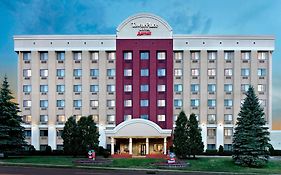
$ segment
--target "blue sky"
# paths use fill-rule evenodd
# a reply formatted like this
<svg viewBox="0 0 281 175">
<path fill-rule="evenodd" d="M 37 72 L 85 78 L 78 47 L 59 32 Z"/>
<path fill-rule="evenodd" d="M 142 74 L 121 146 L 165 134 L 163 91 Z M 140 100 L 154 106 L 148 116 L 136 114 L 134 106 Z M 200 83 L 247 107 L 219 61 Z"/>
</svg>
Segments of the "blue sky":
<svg viewBox="0 0 281 175">
<path fill-rule="evenodd" d="M 13 50 L 13 35 L 28 34 L 115 34 L 116 28 L 127 17 L 136 13 L 145 12 L 153 13 L 165 19 L 171 26 L 175 34 L 217 34 L 222 35 L 226 34 L 235 35 L 274 35 L 276 38 L 276 46 L 273 58 L 273 113 L 274 123 L 279 125 L 279 129 L 281 129 L 281 93 L 281 69 L 279 69 L 281 62 L 281 1 L 277 0 L 237 0 L 233 1 L 227 0 L 214 0 L 210 1 L 204 0 L 113 0 L 58 0 L 0 0 L 0 19 L 1 23 L 0 32 L 0 78 L 7 74 L 13 91 L 16 91 L 17 67 L 17 56 Z"/>
</svg>

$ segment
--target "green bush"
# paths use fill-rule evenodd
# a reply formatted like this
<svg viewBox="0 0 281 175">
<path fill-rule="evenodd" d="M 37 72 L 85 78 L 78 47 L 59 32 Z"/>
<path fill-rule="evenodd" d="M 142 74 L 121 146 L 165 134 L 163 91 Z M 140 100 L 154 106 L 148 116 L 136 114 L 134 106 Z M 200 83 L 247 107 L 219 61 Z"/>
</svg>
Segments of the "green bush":
<svg viewBox="0 0 281 175">
<path fill-rule="evenodd" d="M 48 154 L 50 154 L 52 151 L 51 145 L 50 147 L 49 144 L 46 148 L 45 152 Z"/>
</svg>

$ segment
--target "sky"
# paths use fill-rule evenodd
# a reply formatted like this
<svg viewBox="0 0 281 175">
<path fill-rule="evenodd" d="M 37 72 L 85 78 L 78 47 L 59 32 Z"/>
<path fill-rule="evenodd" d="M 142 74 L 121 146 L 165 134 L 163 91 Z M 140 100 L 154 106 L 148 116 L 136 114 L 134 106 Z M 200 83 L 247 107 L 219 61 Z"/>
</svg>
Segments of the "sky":
<svg viewBox="0 0 281 175">
<path fill-rule="evenodd" d="M 5 74 L 7 74 L 9 82 L 14 93 L 16 93 L 17 75 L 17 55 L 13 50 L 13 35 L 54 34 L 115 34 L 117 26 L 128 17 L 137 13 L 145 12 L 152 13 L 161 17 L 168 22 L 173 29 L 173 33 L 178 34 L 228 35 L 274 35 L 276 40 L 275 43 L 275 50 L 273 54 L 273 92 L 272 96 L 273 106 L 273 129 L 281 129 L 281 91 L 278 89 L 281 88 L 281 57 L 281 1 L 277 0 L 237 0 L 233 1 L 227 0 L 80 0 L 0 0 L 0 19 L 1 23 L 0 32 L 0 79 L 2 81 Z"/>
</svg>

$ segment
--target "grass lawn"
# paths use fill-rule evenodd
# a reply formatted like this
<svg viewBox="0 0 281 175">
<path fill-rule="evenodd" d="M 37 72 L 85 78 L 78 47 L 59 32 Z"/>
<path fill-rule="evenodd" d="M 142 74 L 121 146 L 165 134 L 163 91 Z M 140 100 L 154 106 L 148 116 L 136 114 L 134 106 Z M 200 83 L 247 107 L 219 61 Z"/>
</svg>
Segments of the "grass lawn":
<svg viewBox="0 0 281 175">
<path fill-rule="evenodd" d="M 184 168 L 184 170 L 191 171 L 207 171 L 226 172 L 249 173 L 272 174 L 277 173 L 281 173 L 281 160 L 269 161 L 266 167 L 262 168 L 251 168 L 241 167 L 234 164 L 233 163 L 231 158 L 202 157 L 195 160 L 185 160 L 192 166 Z M 71 161 L 82 158 L 76 158 L 64 156 L 27 156 L 25 157 L 4 159 L 0 160 L 4 162 L 21 163 L 43 164 L 54 165 L 66 165 L 75 166 Z M 129 159 L 113 159 L 112 163 L 104 166 L 110 167 L 139 168 L 159 168 L 156 166 L 150 163 L 165 161 L 166 160 L 160 159 L 138 158 L 133 158 Z M 96 166 L 94 165 L 88 165 L 91 166 Z"/>
</svg>

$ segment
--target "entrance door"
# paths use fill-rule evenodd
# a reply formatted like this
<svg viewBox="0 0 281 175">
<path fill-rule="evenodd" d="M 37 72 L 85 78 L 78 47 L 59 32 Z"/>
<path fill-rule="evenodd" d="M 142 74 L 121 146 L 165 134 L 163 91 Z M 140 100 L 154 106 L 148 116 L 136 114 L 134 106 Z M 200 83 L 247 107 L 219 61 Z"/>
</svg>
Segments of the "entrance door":
<svg viewBox="0 0 281 175">
<path fill-rule="evenodd" d="M 142 156 L 146 155 L 146 144 L 141 144 L 141 154 Z"/>
</svg>

